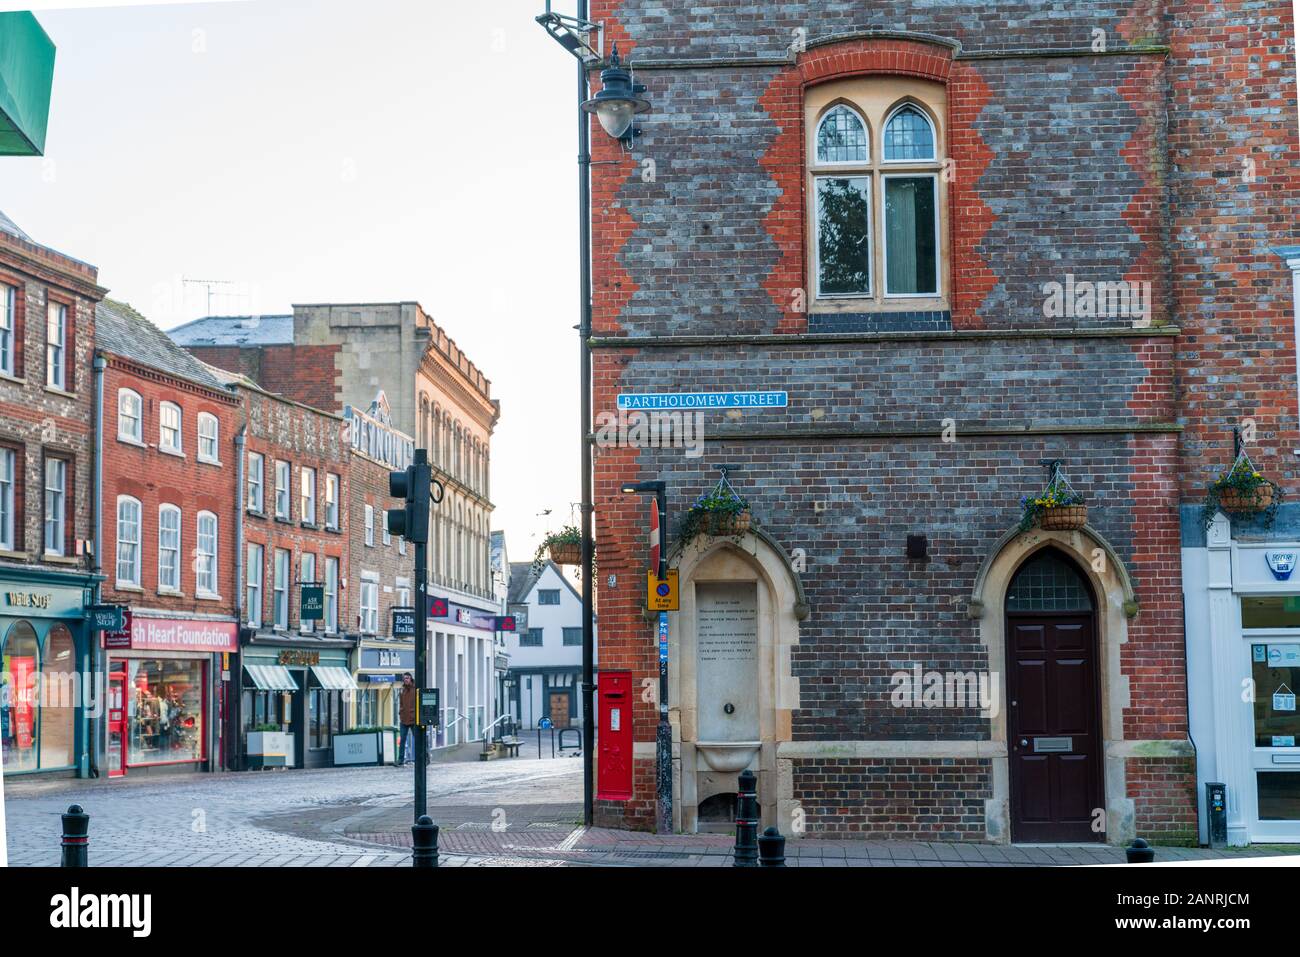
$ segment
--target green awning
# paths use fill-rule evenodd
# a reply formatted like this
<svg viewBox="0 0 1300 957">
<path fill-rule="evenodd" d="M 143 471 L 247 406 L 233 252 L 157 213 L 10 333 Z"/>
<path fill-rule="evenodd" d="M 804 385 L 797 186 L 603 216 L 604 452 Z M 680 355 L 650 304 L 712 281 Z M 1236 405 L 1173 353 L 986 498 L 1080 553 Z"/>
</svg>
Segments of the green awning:
<svg viewBox="0 0 1300 957">
<path fill-rule="evenodd" d="M 31 12 L 0 13 L 0 155 L 23 156 L 36 156 L 44 153 L 55 59 L 55 46 Z"/>
<path fill-rule="evenodd" d="M 289 670 L 283 666 L 266 664 L 245 664 L 244 668 L 251 684 L 261 690 L 268 691 L 295 691 L 299 690 L 297 683 Z"/>
</svg>

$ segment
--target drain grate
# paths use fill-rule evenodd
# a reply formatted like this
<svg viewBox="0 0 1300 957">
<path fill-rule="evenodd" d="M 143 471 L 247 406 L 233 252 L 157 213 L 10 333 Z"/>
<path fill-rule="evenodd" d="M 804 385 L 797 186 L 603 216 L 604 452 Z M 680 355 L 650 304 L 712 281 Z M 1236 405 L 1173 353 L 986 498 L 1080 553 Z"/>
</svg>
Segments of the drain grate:
<svg viewBox="0 0 1300 957">
<path fill-rule="evenodd" d="M 690 852 L 682 851 L 650 850 L 635 850 L 621 849 L 612 852 L 612 856 L 618 857 L 641 858 L 674 859 L 682 859 L 692 856 Z"/>
<path fill-rule="evenodd" d="M 527 829 L 557 829 L 567 826 L 557 822 L 533 822 L 526 825 Z"/>
</svg>

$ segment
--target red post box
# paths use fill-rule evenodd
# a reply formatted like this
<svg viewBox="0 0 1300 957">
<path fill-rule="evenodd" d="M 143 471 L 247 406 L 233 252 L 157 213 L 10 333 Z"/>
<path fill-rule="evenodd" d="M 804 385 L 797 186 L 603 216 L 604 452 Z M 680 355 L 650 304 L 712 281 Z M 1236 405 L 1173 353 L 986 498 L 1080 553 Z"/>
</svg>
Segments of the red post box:
<svg viewBox="0 0 1300 957">
<path fill-rule="evenodd" d="M 603 800 L 626 801 L 631 799 L 633 779 L 632 690 L 632 673 L 627 671 L 601 671 L 598 680 L 598 724 L 597 744 L 598 748 L 597 799 Z"/>
</svg>

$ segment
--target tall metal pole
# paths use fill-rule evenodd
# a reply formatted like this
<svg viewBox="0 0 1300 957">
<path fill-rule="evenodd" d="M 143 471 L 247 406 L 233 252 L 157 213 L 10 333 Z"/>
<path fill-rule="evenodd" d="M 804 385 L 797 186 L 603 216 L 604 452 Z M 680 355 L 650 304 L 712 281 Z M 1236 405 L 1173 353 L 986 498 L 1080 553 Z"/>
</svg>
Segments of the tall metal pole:
<svg viewBox="0 0 1300 957">
<path fill-rule="evenodd" d="M 423 693 L 427 684 L 427 624 L 429 611 L 427 593 L 427 542 L 415 541 L 416 611 L 416 635 L 415 660 L 417 699 L 417 726 L 414 780 L 414 821 L 418 824 L 427 811 L 427 760 L 428 734 L 420 715 Z M 414 463 L 421 466 L 427 464 L 427 450 L 417 448 L 414 453 Z M 427 482 L 421 487 L 417 486 L 414 491 L 415 495 L 430 496 L 431 490 Z M 421 473 L 417 470 L 412 470 L 413 476 Z M 419 538 L 427 539 L 427 533 Z"/>
<path fill-rule="evenodd" d="M 581 456 L 582 614 L 582 653 L 583 663 L 582 696 L 584 731 L 583 764 L 583 818 L 585 827 L 593 826 L 594 758 L 596 725 L 594 703 L 594 589 L 592 543 L 593 486 L 592 481 L 592 453 L 589 438 L 591 430 L 591 364 L 589 342 L 591 331 L 590 191 L 589 118 L 580 105 L 587 100 L 589 91 L 586 67 L 579 59 L 577 89 L 580 259 L 580 363 L 581 419 L 580 428 Z M 578 0 L 577 18 L 586 21 L 588 14 L 588 0 Z"/>
<path fill-rule="evenodd" d="M 673 834 L 672 765 L 672 733 L 669 718 L 668 660 L 667 652 L 668 612 L 660 612 L 658 618 L 659 677 L 659 718 L 656 729 L 656 834 Z M 666 489 L 661 488 L 656 491 L 656 502 L 659 524 L 659 563 L 655 573 L 660 581 L 666 579 L 668 518 Z"/>
</svg>

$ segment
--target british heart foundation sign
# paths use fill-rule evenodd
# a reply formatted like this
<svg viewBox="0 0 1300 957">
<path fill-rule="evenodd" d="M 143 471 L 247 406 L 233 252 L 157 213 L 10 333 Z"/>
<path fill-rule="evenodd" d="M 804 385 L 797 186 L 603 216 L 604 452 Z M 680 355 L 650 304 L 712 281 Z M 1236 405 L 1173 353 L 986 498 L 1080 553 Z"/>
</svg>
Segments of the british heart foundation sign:
<svg viewBox="0 0 1300 957">
<path fill-rule="evenodd" d="M 148 618 L 133 616 L 129 624 L 129 645 L 107 644 L 115 635 L 106 636 L 106 647 L 128 647 L 134 650 L 187 651 L 217 653 L 238 651 L 238 626 L 235 622 L 205 621 L 201 620 Z"/>
</svg>

